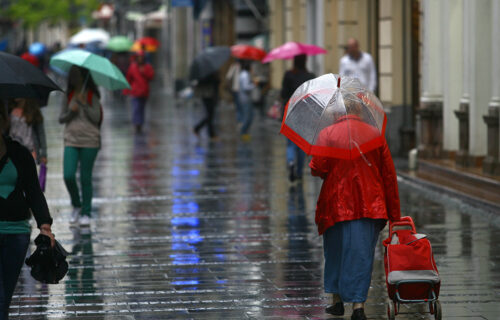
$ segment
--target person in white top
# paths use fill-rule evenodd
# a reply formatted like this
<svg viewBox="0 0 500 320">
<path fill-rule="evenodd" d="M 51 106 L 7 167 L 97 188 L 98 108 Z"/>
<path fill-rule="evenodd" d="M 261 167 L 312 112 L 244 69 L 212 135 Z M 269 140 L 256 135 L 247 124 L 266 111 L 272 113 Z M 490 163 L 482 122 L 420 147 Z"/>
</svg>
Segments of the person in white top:
<svg viewBox="0 0 500 320">
<path fill-rule="evenodd" d="M 377 77 L 375 65 L 372 56 L 368 53 L 364 52 L 359 49 L 359 44 L 357 40 L 353 38 L 349 38 L 347 45 L 347 54 L 343 56 L 340 60 L 339 74 L 342 76 L 346 76 L 358 78 L 363 85 L 367 87 L 371 91 L 375 91 L 377 84 Z"/>
</svg>

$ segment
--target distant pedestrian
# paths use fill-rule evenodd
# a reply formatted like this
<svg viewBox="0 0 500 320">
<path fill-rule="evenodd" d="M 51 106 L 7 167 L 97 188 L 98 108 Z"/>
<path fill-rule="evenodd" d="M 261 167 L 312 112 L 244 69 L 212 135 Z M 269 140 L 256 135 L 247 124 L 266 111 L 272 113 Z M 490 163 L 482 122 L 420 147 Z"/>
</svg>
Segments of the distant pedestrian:
<svg viewBox="0 0 500 320">
<path fill-rule="evenodd" d="M 240 132 L 243 141 L 250 141 L 250 136 L 249 132 L 253 119 L 253 104 L 251 94 L 255 87 L 250 71 L 251 67 L 250 61 L 246 60 L 242 60 L 241 70 L 239 76 L 239 80 L 238 103 L 240 104 L 243 114 L 242 124 Z"/>
<path fill-rule="evenodd" d="M 154 78 L 154 71 L 151 65 L 145 61 L 145 55 L 144 50 L 136 54 L 135 58 L 130 65 L 127 72 L 126 77 L 132 89 L 125 89 L 123 93 L 131 95 L 132 113 L 132 120 L 136 133 L 140 133 L 144 124 L 145 118 L 145 108 L 147 100 L 149 96 L 149 82 Z"/>
<path fill-rule="evenodd" d="M 20 143 L 28 149 L 32 154 L 35 160 L 39 163 L 47 164 L 47 147 L 44 123 L 44 119 L 37 100 L 33 99 L 16 98 L 9 100 L 10 125 L 9 134 L 12 139 Z"/>
<path fill-rule="evenodd" d="M 363 85 L 373 92 L 377 86 L 377 75 L 375 65 L 372 56 L 368 53 L 364 52 L 360 50 L 358 41 L 351 37 L 348 41 L 346 49 L 346 54 L 340 60 L 339 74 L 342 76 L 348 76 L 358 78 Z"/>
<path fill-rule="evenodd" d="M 325 262 L 324 273 L 324 282 L 325 292 L 333 294 L 332 305 L 325 310 L 329 313 L 338 316 L 344 315 L 344 302 L 353 303 L 352 320 L 365 320 L 364 306 L 370 285 L 375 249 L 379 233 L 384 227 L 387 220 L 396 221 L 400 219 L 400 205 L 396 173 L 387 142 L 384 145 L 353 160 L 346 160 L 314 156 L 309 164 L 312 175 L 320 177 L 323 182 L 316 209 L 316 221 L 319 234 L 323 236 L 323 242 Z M 339 133 L 354 130 L 347 118 L 354 119 L 362 117 L 351 110 L 347 116 L 338 119 L 333 126 L 323 129 L 318 135 L 318 144 L 327 145 L 326 139 L 340 140 L 330 145 L 340 145 L 346 141 L 346 136 Z M 356 130 L 375 130 L 370 125 L 358 120 Z"/>
<path fill-rule="evenodd" d="M 51 237 L 51 244 L 54 245 L 54 236 L 51 231 L 52 221 L 45 198 L 39 184 L 34 160 L 29 151 L 20 144 L 5 135 L 9 121 L 6 108 L 1 105 L 0 110 L 0 232 L 0 319 L 8 319 L 9 308 L 16 284 L 27 253 L 30 240 L 31 226 L 29 221 L 32 212 L 41 234 Z"/>
<path fill-rule="evenodd" d="M 286 104 L 297 88 L 305 82 L 314 78 L 315 78 L 315 75 L 307 70 L 306 66 L 307 56 L 305 55 L 299 55 L 294 57 L 293 68 L 285 72 L 282 82 L 281 97 L 284 104 Z M 305 158 L 305 153 L 290 140 L 287 140 L 287 166 L 289 175 L 289 179 L 291 182 L 302 179 L 303 170 Z"/>
<path fill-rule="evenodd" d="M 238 94 L 240 85 L 239 82 L 239 76 L 241 69 L 241 65 L 240 61 L 234 61 L 231 65 L 226 75 L 226 85 L 229 89 L 231 93 L 235 107 L 236 115 L 236 120 L 238 125 L 238 129 L 240 129 L 243 121 L 243 111 L 239 103 Z"/>
<path fill-rule="evenodd" d="M 194 133 L 198 136 L 201 129 L 207 125 L 209 137 L 212 139 L 217 139 L 216 131 L 214 125 L 214 120 L 219 93 L 219 81 L 218 71 L 215 72 L 200 80 L 198 82 L 195 88 L 195 94 L 202 99 L 203 104 L 205 108 L 206 114 L 204 118 L 198 122 L 194 128 Z"/>
<path fill-rule="evenodd" d="M 100 129 L 103 115 L 100 100 L 100 94 L 90 74 L 88 69 L 72 66 L 69 73 L 68 82 L 65 98 L 62 105 L 59 122 L 65 124 L 64 133 L 64 145 L 63 172 L 65 184 L 70 195 L 73 208 L 70 223 L 88 227 L 90 223 L 91 206 L 93 193 L 92 180 L 92 174 L 94 163 L 101 145 L 101 136 Z M 76 180 L 76 172 L 79 163 L 80 167 L 81 197 Z"/>
</svg>

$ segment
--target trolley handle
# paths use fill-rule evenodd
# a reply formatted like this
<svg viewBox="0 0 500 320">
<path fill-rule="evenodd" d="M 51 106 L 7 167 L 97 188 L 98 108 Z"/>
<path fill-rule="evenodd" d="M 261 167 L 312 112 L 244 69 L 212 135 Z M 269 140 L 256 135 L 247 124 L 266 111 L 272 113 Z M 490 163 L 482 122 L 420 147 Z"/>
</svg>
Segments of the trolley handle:
<svg viewBox="0 0 500 320">
<path fill-rule="evenodd" d="M 412 218 L 409 216 L 403 216 L 399 221 L 391 222 L 390 221 L 389 228 L 389 235 L 392 235 L 393 233 L 393 229 L 396 227 L 401 227 L 402 230 L 404 226 L 405 227 L 410 227 L 412 232 L 415 233 L 416 233 L 416 229 Z"/>
</svg>

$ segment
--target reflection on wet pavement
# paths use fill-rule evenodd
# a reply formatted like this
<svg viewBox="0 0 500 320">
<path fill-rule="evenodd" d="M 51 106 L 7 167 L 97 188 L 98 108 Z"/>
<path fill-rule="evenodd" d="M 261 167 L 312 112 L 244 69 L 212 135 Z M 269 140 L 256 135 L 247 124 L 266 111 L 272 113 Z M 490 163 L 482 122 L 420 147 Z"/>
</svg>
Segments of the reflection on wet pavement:
<svg viewBox="0 0 500 320">
<path fill-rule="evenodd" d="M 125 106 L 106 103 L 103 130 L 103 147 L 99 154 L 94 175 L 95 197 L 91 230 L 70 229 L 68 222 L 71 209 L 62 178 L 62 128 L 56 123 L 58 106 L 50 106 L 44 110 L 49 141 L 49 169 L 47 197 L 55 220 L 54 229 L 56 236 L 71 253 L 69 274 L 58 284 L 48 286 L 33 282 L 27 270 L 23 271 L 11 308 L 12 319 L 274 319 L 329 319 L 324 310 L 329 301 L 322 289 L 322 240 L 317 235 L 314 219 L 315 201 L 321 187 L 318 180 L 306 176 L 302 184 L 289 185 L 286 174 L 284 137 L 277 135 L 279 124 L 271 120 L 255 119 L 251 143 L 241 142 L 235 134 L 232 109 L 226 106 L 219 108 L 220 141 L 215 142 L 199 141 L 191 133 L 191 127 L 201 115 L 201 106 L 161 104 L 169 99 L 158 97 L 148 108 L 149 125 L 143 135 L 133 135 Z M 414 217 L 419 231 L 429 235 L 443 282 L 441 291 L 444 319 L 499 319 L 500 309 L 500 230 L 476 213 L 472 215 L 454 206 L 426 200 L 418 190 L 404 182 L 400 182 L 403 212 Z M 378 251 L 366 312 L 370 319 L 384 319 L 386 296 L 381 250 Z M 428 314 L 399 315 L 396 319 L 430 319 Z M 419 307 L 413 305 L 407 312 L 419 311 Z M 351 308 L 347 307 L 345 319 L 350 318 Z"/>
</svg>

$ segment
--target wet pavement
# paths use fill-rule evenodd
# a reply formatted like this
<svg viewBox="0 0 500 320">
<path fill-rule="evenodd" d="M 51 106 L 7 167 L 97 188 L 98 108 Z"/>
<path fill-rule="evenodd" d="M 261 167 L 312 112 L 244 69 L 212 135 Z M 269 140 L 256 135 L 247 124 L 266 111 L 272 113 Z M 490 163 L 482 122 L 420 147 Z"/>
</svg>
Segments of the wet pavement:
<svg viewBox="0 0 500 320">
<path fill-rule="evenodd" d="M 320 188 L 320 181 L 307 175 L 302 183 L 291 185 L 287 180 L 284 137 L 278 135 L 279 123 L 256 116 L 250 142 L 242 142 L 236 135 L 232 109 L 223 105 L 218 111 L 220 139 L 211 143 L 204 135 L 199 141 L 190 130 L 203 113 L 202 108 L 180 102 L 176 105 L 166 96 L 156 95 L 148 107 L 148 124 L 143 134 L 134 136 L 126 106 L 106 102 L 102 149 L 99 154 L 94 173 L 95 198 L 90 232 L 69 228 L 70 203 L 62 178 L 62 128 L 57 122 L 58 105 L 44 109 L 49 145 L 49 171 L 46 194 L 54 219 L 53 231 L 70 253 L 68 275 L 58 284 L 49 286 L 36 283 L 25 268 L 18 284 L 11 308 L 11 319 L 318 319 L 331 319 L 324 311 L 330 300 L 322 291 L 322 238 L 318 237 L 314 221 L 315 202 Z M 500 319 L 500 229 L 478 211 L 452 203 L 441 203 L 439 196 L 429 199 L 424 190 L 401 179 L 400 188 L 403 212 L 415 218 L 419 232 L 429 234 L 442 280 L 440 300 L 443 306 L 443 319 Z M 378 250 L 366 311 L 369 319 L 385 319 L 387 297 L 381 250 Z M 429 315 L 417 313 L 421 308 L 415 306 L 402 310 L 413 314 L 401 315 L 396 319 L 431 319 Z M 350 318 L 351 308 L 347 307 L 345 319 Z"/>
</svg>

